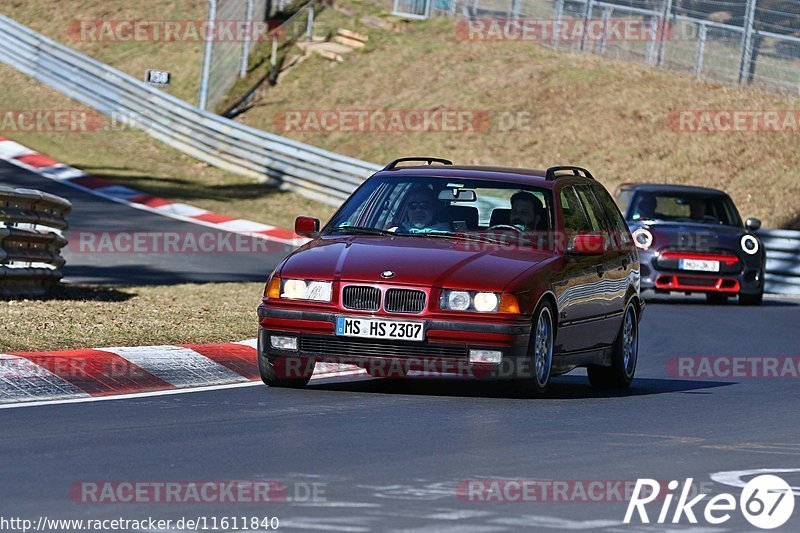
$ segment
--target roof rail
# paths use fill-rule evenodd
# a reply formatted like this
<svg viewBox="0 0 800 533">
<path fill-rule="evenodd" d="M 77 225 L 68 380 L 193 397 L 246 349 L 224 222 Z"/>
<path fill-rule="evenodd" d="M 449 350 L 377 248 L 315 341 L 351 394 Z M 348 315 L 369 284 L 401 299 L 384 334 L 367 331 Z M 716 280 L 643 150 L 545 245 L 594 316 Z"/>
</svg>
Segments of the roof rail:
<svg viewBox="0 0 800 533">
<path fill-rule="evenodd" d="M 393 170 L 397 165 L 399 163 L 409 161 L 425 161 L 429 166 L 434 162 L 440 163 L 446 165 L 453 165 L 452 161 L 445 159 L 433 157 L 405 157 L 394 160 L 384 167 L 383 171 Z"/>
<path fill-rule="evenodd" d="M 591 173 L 587 170 L 583 168 L 574 166 L 554 166 L 547 169 L 546 174 L 546 180 L 554 180 L 560 177 L 564 177 L 564 174 L 559 175 L 558 172 L 565 171 L 570 171 L 572 176 L 582 176 L 590 179 L 594 179 Z"/>
</svg>

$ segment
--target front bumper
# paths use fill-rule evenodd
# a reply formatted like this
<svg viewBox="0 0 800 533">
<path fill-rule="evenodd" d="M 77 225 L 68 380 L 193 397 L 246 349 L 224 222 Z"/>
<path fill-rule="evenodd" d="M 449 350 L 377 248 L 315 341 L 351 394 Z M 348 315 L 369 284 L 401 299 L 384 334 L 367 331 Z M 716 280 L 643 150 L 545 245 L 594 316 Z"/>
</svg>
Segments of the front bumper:
<svg viewBox="0 0 800 533">
<path fill-rule="evenodd" d="M 302 360 L 295 368 L 308 368 L 308 362 L 320 362 L 350 364 L 365 368 L 374 375 L 401 375 L 413 370 L 433 374 L 454 374 L 496 378 L 530 377 L 534 371 L 527 355 L 531 328 L 530 320 L 522 319 L 513 322 L 485 320 L 453 320 L 405 316 L 368 315 L 373 318 L 424 322 L 425 340 L 421 342 L 362 338 L 335 335 L 336 316 L 365 316 L 346 312 L 293 309 L 262 304 L 258 309 L 260 326 L 258 347 L 259 356 L 274 365 L 284 359 Z M 489 350 L 502 352 L 500 364 L 470 363 L 470 350 Z M 297 336 L 297 350 L 274 349 L 270 341 L 271 336 Z M 280 368 L 290 368 L 290 364 Z"/>
<path fill-rule="evenodd" d="M 679 269 L 681 254 L 673 250 L 668 250 L 672 257 L 664 258 L 665 250 L 639 250 L 641 269 L 641 290 L 653 290 L 657 292 L 713 293 L 735 295 L 742 293 L 747 294 L 755 294 L 763 291 L 764 277 L 763 266 L 757 257 L 743 257 L 736 255 L 738 262 L 730 264 L 721 263 L 719 272 L 707 272 Z M 734 254 L 727 253 L 720 256 L 733 256 Z M 687 257 L 691 257 L 692 253 L 687 251 Z"/>
</svg>

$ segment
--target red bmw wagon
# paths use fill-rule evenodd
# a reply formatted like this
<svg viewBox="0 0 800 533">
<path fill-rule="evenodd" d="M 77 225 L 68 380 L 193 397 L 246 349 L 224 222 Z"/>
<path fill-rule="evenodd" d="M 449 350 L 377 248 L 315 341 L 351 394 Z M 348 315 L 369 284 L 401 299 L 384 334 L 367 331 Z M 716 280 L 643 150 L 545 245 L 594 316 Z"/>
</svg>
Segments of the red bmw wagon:
<svg viewBox="0 0 800 533">
<path fill-rule="evenodd" d="M 273 387 L 303 387 L 319 362 L 356 364 L 375 376 L 398 377 L 412 372 L 461 374 L 508 380 L 516 394 L 544 395 L 553 376 L 586 366 L 592 387 L 625 388 L 633 381 L 638 355 L 638 327 L 644 304 L 639 295 L 641 265 L 627 224 L 606 189 L 585 169 L 565 165 L 538 170 L 453 165 L 450 161 L 436 158 L 401 158 L 370 177 L 344 203 L 323 229 L 315 218 L 297 217 L 295 232 L 312 239 L 285 258 L 270 275 L 259 310 L 258 360 L 263 381 Z"/>
</svg>

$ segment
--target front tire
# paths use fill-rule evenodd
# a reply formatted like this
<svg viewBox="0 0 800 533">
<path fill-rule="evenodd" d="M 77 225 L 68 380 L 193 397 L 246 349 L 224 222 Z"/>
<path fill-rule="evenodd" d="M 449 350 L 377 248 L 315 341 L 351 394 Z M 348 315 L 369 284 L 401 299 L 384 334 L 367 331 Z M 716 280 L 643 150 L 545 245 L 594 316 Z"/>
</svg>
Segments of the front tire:
<svg viewBox="0 0 800 533">
<path fill-rule="evenodd" d="M 633 380 L 638 359 L 638 315 L 635 303 L 631 301 L 626 309 L 621 327 L 613 347 L 612 356 L 612 363 L 610 367 L 591 366 L 587 368 L 588 377 L 592 387 L 602 389 L 625 389 L 629 387 Z"/>
<path fill-rule="evenodd" d="M 555 332 L 552 308 L 546 302 L 542 302 L 534 313 L 535 319 L 528 350 L 528 361 L 533 362 L 531 377 L 515 378 L 512 382 L 515 394 L 522 397 L 540 397 L 545 395 L 549 387 L 552 370 L 554 340 Z"/>
<path fill-rule="evenodd" d="M 308 383 L 313 373 L 315 366 L 315 361 L 312 359 L 307 359 L 288 357 L 282 357 L 273 362 L 271 362 L 260 344 L 261 339 L 259 337 L 258 358 L 258 365 L 261 378 L 264 383 L 270 387 L 293 388 L 302 388 Z"/>
<path fill-rule="evenodd" d="M 746 306 L 758 306 L 762 304 L 763 298 L 763 290 L 755 294 L 739 294 L 739 304 Z"/>
</svg>

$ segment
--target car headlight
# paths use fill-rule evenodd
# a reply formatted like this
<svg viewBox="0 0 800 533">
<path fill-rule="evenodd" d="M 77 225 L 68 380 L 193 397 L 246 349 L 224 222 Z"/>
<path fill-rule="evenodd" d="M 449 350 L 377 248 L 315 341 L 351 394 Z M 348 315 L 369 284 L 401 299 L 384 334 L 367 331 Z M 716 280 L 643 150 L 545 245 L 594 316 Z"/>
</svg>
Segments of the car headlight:
<svg viewBox="0 0 800 533">
<path fill-rule="evenodd" d="M 519 313 L 519 307 L 516 298 L 510 294 L 503 294 L 492 292 L 453 290 L 443 290 L 440 297 L 440 309 L 445 310 L 490 313 L 502 312 Z"/>
<path fill-rule="evenodd" d="M 641 249 L 646 250 L 652 245 L 654 238 L 651 232 L 644 228 L 637 228 L 632 234 L 633 239 L 636 246 Z"/>
<path fill-rule="evenodd" d="M 753 255 L 757 253 L 759 249 L 759 243 L 757 239 L 752 235 L 747 234 L 743 235 L 740 241 L 741 247 L 744 252 L 750 255 Z"/>
<path fill-rule="evenodd" d="M 330 302 L 332 294 L 332 283 L 325 281 L 315 281 L 295 279 L 281 279 L 281 286 L 280 297 L 287 299 L 306 300 Z"/>
<path fill-rule="evenodd" d="M 498 305 L 499 299 L 497 294 L 489 292 L 478 292 L 473 299 L 473 304 L 476 310 L 480 312 L 492 312 L 496 310 Z"/>
</svg>

